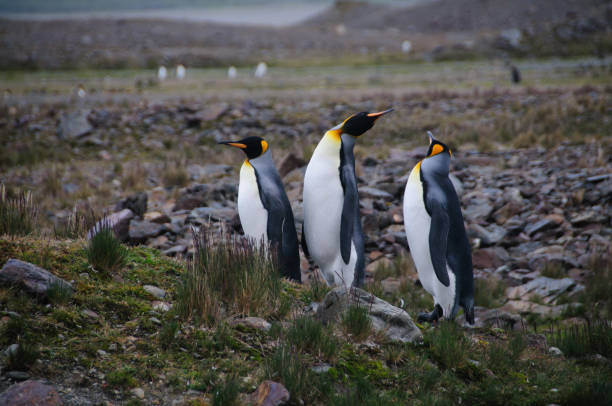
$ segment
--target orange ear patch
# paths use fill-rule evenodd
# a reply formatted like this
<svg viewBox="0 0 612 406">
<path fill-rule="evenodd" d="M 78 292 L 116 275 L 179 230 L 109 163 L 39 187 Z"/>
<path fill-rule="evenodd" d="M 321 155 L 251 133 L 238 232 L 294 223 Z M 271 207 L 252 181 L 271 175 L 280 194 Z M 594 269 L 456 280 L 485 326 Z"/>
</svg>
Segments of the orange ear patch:
<svg viewBox="0 0 612 406">
<path fill-rule="evenodd" d="M 268 143 L 264 140 L 262 140 L 261 143 L 262 150 L 262 154 L 266 152 L 268 148 Z"/>
<path fill-rule="evenodd" d="M 444 148 L 439 144 L 435 144 L 432 149 L 430 156 L 433 156 L 438 154 L 444 151 Z"/>
</svg>

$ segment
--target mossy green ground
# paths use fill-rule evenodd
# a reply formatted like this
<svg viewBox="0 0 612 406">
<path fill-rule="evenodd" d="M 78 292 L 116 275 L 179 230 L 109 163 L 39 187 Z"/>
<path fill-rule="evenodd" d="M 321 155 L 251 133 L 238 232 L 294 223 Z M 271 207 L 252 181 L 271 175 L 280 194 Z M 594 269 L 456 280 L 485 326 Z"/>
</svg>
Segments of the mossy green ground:
<svg viewBox="0 0 612 406">
<path fill-rule="evenodd" d="M 165 257 L 155 250 L 141 247 L 129 248 L 127 263 L 121 271 L 112 275 L 100 275 L 88 265 L 83 240 L 42 240 L 30 238 L 0 239 L 0 265 L 10 258 L 17 258 L 43 266 L 54 274 L 74 283 L 75 295 L 48 303 L 9 287 L 0 287 L 0 306 L 2 313 L 0 347 L 6 348 L 17 335 L 39 348 L 41 358 L 28 370 L 32 376 L 49 380 L 62 388 L 73 386 L 96 388 L 108 401 L 136 403 L 129 390 L 138 386 L 145 391 L 145 404 L 167 404 L 191 389 L 189 403 L 208 404 L 232 376 L 242 394 L 252 392 L 265 377 L 283 381 L 287 387 L 295 388 L 290 403 L 299 405 L 300 397 L 306 404 L 325 405 L 362 404 L 373 405 L 400 404 L 545 405 L 553 403 L 566 405 L 611 404 L 612 367 L 609 360 L 598 360 L 592 357 L 577 358 L 555 357 L 548 354 L 540 336 L 497 329 L 465 330 L 452 323 L 442 323 L 435 327 L 422 325 L 426 342 L 421 345 L 386 343 L 374 335 L 360 344 L 344 336 L 339 327 L 317 331 L 337 346 L 334 353 L 295 339 L 291 334 L 292 321 L 315 294 L 307 287 L 283 282 L 283 290 L 294 297 L 293 309 L 285 320 L 268 320 L 275 324 L 269 333 L 223 323 L 214 328 L 203 328 L 178 319 L 172 311 L 162 312 L 154 310 L 154 298 L 142 288 L 147 284 L 158 286 L 168 292 L 163 301 L 174 303 L 177 283 L 184 269 L 183 263 Z M 287 362 L 301 372 L 300 376 L 279 376 L 275 361 L 280 347 L 288 350 Z M 324 363 L 331 367 L 317 375 L 309 368 Z M 25 322 L 16 327 L 9 312 L 17 312 Z M 74 374 L 85 375 L 74 384 Z"/>
</svg>

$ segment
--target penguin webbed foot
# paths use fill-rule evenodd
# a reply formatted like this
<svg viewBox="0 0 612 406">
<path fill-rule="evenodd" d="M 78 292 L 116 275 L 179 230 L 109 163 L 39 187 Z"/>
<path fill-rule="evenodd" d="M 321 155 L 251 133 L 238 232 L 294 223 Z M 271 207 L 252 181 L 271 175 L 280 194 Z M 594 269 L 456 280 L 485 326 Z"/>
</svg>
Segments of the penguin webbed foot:
<svg viewBox="0 0 612 406">
<path fill-rule="evenodd" d="M 424 322 L 434 323 L 439 319 L 442 317 L 443 313 L 442 309 L 440 305 L 436 304 L 433 310 L 429 313 L 425 312 L 419 313 L 417 317 L 417 321 L 421 323 Z"/>
</svg>

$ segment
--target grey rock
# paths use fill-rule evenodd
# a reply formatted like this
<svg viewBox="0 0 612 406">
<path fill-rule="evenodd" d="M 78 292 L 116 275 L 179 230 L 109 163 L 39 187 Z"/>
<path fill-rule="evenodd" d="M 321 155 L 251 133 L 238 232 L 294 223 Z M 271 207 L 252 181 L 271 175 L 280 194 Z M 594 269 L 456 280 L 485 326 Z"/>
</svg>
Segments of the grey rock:
<svg viewBox="0 0 612 406">
<path fill-rule="evenodd" d="M 284 404 L 289 401 L 290 395 L 286 388 L 282 384 L 272 381 L 266 380 L 261 383 L 256 390 L 256 391 L 248 396 L 248 404 L 255 406 L 279 406 Z"/>
<path fill-rule="evenodd" d="M 133 220 L 130 221 L 129 230 L 129 238 L 132 242 L 139 243 L 143 243 L 149 238 L 155 237 L 161 234 L 166 228 L 161 224 L 144 221 Z"/>
<path fill-rule="evenodd" d="M 557 347 L 552 346 L 548 348 L 548 353 L 554 356 L 561 357 L 559 356 L 563 356 L 563 352 Z"/>
<path fill-rule="evenodd" d="M 313 372 L 319 374 L 327 372 L 331 369 L 331 366 L 328 364 L 322 364 L 320 365 L 316 365 L 311 368 Z"/>
<path fill-rule="evenodd" d="M 514 287 L 511 287 L 506 290 L 506 295 L 511 299 L 519 299 L 536 294 L 544 299 L 545 302 L 549 303 L 561 294 L 575 287 L 576 285 L 575 281 L 570 278 L 556 279 L 545 277 L 539 277 L 525 284 Z"/>
<path fill-rule="evenodd" d="M 493 211 L 493 206 L 489 203 L 488 199 L 479 197 L 471 200 L 465 208 L 463 212 L 465 217 L 473 222 L 478 222 L 485 221 Z"/>
<path fill-rule="evenodd" d="M 130 393 L 135 397 L 142 400 L 143 399 L 145 398 L 145 393 L 143 389 L 141 388 L 134 388 L 130 390 Z"/>
<path fill-rule="evenodd" d="M 30 378 L 30 374 L 26 372 L 22 371 L 9 371 L 4 375 L 8 378 L 17 381 L 25 381 L 29 379 Z M 0 401 L 4 398 L 0 395 Z M 0 402 L 3 406 L 5 403 Z"/>
<path fill-rule="evenodd" d="M 478 224 L 470 224 L 468 231 L 469 236 L 473 238 L 479 238 L 483 244 L 487 246 L 494 245 L 498 244 L 506 237 L 507 233 L 505 229 L 495 224 L 492 224 L 486 227 L 484 227 Z"/>
<path fill-rule="evenodd" d="M 70 283 L 35 265 L 15 259 L 9 259 L 5 264 L 0 271 L 0 283 L 19 286 L 29 293 L 45 296 L 50 288 L 56 286 L 60 286 L 73 292 L 74 290 Z"/>
<path fill-rule="evenodd" d="M 148 199 L 148 195 L 142 191 L 141 193 L 137 193 L 120 200 L 115 207 L 115 211 L 119 211 L 125 209 L 130 209 L 136 216 L 143 217 L 147 210 Z"/>
<path fill-rule="evenodd" d="M 174 256 L 182 254 L 187 250 L 187 247 L 183 245 L 177 245 L 169 248 L 161 252 L 165 255 L 168 256 Z"/>
<path fill-rule="evenodd" d="M 146 292 L 159 299 L 163 299 L 166 295 L 166 292 L 162 289 L 158 287 L 151 285 L 144 285 L 143 288 Z"/>
<path fill-rule="evenodd" d="M 362 198 L 371 198 L 376 199 L 381 198 L 390 200 L 393 199 L 393 195 L 385 191 L 378 189 L 370 187 L 360 187 L 359 190 L 359 197 Z"/>
<path fill-rule="evenodd" d="M 536 233 L 542 231 L 552 228 L 556 227 L 558 225 L 554 221 L 548 218 L 544 218 L 534 223 L 527 225 L 524 230 L 527 235 L 531 236 Z"/>
<path fill-rule="evenodd" d="M 68 112 L 61 116 L 58 128 L 58 136 L 63 139 L 77 139 L 88 134 L 94 129 L 88 120 L 89 111 L 85 110 L 77 110 L 75 111 Z"/>
<path fill-rule="evenodd" d="M 271 328 L 271 324 L 262 318 L 256 317 L 246 317 L 238 319 L 232 321 L 232 325 L 239 325 L 254 329 L 263 331 L 267 331 Z"/>
<path fill-rule="evenodd" d="M 99 221 L 88 231 L 87 238 L 90 239 L 104 228 L 110 228 L 114 231 L 115 235 L 120 241 L 124 242 L 129 239 L 129 228 L 130 222 L 134 217 L 133 211 L 127 208 L 107 216 Z"/>
<path fill-rule="evenodd" d="M 476 305 L 475 310 L 475 321 L 474 325 L 470 325 L 463 319 L 461 323 L 464 327 L 473 328 L 484 328 L 495 327 L 514 330 L 521 330 L 525 324 L 524 320 L 518 315 L 499 309 L 487 309 Z"/>
<path fill-rule="evenodd" d="M 337 320 L 350 304 L 355 304 L 367 306 L 374 330 L 382 332 L 390 341 L 409 342 L 421 342 L 423 338 L 422 333 L 414 323 L 408 313 L 401 309 L 392 305 L 361 289 L 357 288 L 348 289 L 344 287 L 336 287 L 326 295 L 321 305 L 317 310 L 317 318 L 326 324 Z"/>
</svg>

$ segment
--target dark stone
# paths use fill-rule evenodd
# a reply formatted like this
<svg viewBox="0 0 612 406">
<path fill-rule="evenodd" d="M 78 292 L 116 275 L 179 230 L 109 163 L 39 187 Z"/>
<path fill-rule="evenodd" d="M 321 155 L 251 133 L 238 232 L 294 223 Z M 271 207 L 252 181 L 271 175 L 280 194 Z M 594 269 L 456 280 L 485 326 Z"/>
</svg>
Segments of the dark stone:
<svg viewBox="0 0 612 406">
<path fill-rule="evenodd" d="M 474 268 L 479 269 L 494 269 L 505 264 L 509 260 L 509 256 L 507 252 L 504 248 L 500 247 L 492 247 L 488 248 L 480 249 L 474 251 L 472 255 L 472 260 Z"/>
<path fill-rule="evenodd" d="M 525 232 L 530 236 L 536 233 L 556 227 L 558 224 L 550 218 L 545 218 L 534 223 L 530 224 L 525 227 Z"/>
<path fill-rule="evenodd" d="M 59 285 L 73 292 L 72 285 L 68 282 L 35 265 L 15 259 L 9 259 L 0 271 L 0 282 L 9 285 L 17 285 L 23 288 L 30 293 L 41 295 L 45 296 L 51 287 Z"/>
<path fill-rule="evenodd" d="M 115 211 L 119 211 L 127 208 L 131 210 L 136 216 L 143 217 L 147 210 L 147 205 L 148 197 L 146 193 L 142 192 L 141 193 L 137 193 L 120 200 L 115 207 Z"/>
<path fill-rule="evenodd" d="M 164 225 L 150 222 L 146 221 L 142 221 L 132 220 L 129 226 L 129 238 L 131 242 L 138 243 L 144 243 L 148 239 L 160 235 L 165 229 Z"/>
<path fill-rule="evenodd" d="M 94 129 L 88 120 L 89 111 L 83 110 L 78 110 L 66 113 L 60 118 L 58 129 L 58 137 L 65 139 L 77 139 L 88 134 Z"/>
<path fill-rule="evenodd" d="M 57 391 L 51 386 L 35 380 L 29 380 L 24 382 L 12 385 L 0 395 L 0 405 L 7 406 L 61 406 L 63 403 Z"/>
<path fill-rule="evenodd" d="M 306 164 L 303 159 L 298 157 L 292 153 L 287 154 L 281 161 L 278 168 L 279 174 L 282 177 L 286 176 L 289 173 L 295 169 L 302 167 Z"/>
</svg>

